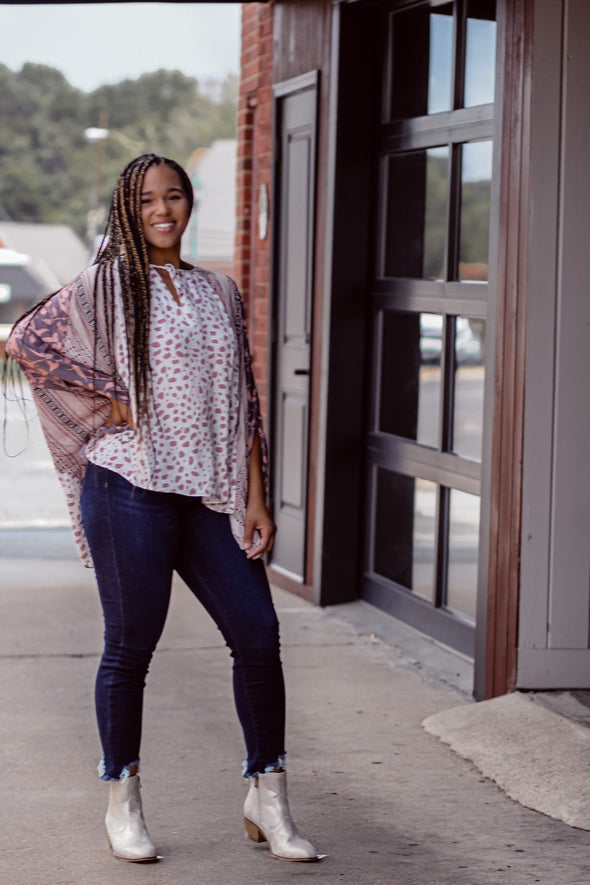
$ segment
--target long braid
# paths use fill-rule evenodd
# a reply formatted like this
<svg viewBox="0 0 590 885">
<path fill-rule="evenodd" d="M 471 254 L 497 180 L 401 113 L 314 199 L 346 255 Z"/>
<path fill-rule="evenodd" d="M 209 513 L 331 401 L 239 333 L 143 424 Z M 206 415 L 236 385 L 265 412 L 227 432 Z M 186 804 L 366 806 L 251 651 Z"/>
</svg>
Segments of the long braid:
<svg viewBox="0 0 590 885">
<path fill-rule="evenodd" d="M 128 347 L 130 372 L 134 382 L 134 394 L 139 428 L 142 418 L 147 416 L 150 368 L 149 359 L 150 307 L 149 256 L 141 222 L 141 206 L 143 182 L 147 170 L 153 165 L 168 164 L 178 173 L 189 204 L 189 214 L 192 208 L 193 194 L 191 181 L 182 167 L 174 161 L 154 154 L 147 154 L 136 158 L 123 171 L 116 183 L 104 237 L 94 262 L 100 266 L 95 285 L 95 300 L 99 287 L 103 287 L 106 294 L 107 323 L 111 340 L 110 345 L 112 350 L 113 308 L 113 268 L 117 265 L 120 278 Z"/>
<path fill-rule="evenodd" d="M 149 349 L 150 307 L 149 264 L 147 249 L 141 223 L 141 193 L 145 172 L 158 158 L 154 155 L 146 155 L 136 159 L 126 167 L 116 183 L 104 237 L 95 261 L 99 266 L 95 286 L 95 300 L 99 289 L 104 289 L 106 296 L 105 303 L 111 350 L 113 345 L 112 334 L 114 321 L 113 298 L 113 275 L 115 264 L 118 268 L 127 336 L 130 372 L 134 381 L 134 395 L 139 428 L 142 418 L 146 415 L 149 384 Z"/>
<path fill-rule="evenodd" d="M 120 280 L 129 359 L 129 370 L 133 381 L 138 431 L 141 432 L 142 419 L 147 419 L 150 388 L 149 341 L 150 329 L 150 306 L 149 255 L 141 221 L 142 191 L 146 171 L 153 165 L 169 165 L 178 175 L 189 204 L 188 215 L 192 211 L 193 201 L 192 185 L 184 169 L 173 160 L 153 154 L 144 154 L 131 161 L 120 175 L 115 187 L 104 236 L 94 262 L 98 267 L 94 287 L 94 303 L 98 308 L 100 292 L 105 294 L 100 303 L 104 305 L 109 351 L 114 353 L 114 324 L 115 320 L 114 299 L 114 271 L 117 266 Z M 52 293 L 23 314 L 19 321 L 35 314 L 56 293 Z M 0 373 L 0 381 L 9 380 L 10 360 L 5 356 Z"/>
</svg>

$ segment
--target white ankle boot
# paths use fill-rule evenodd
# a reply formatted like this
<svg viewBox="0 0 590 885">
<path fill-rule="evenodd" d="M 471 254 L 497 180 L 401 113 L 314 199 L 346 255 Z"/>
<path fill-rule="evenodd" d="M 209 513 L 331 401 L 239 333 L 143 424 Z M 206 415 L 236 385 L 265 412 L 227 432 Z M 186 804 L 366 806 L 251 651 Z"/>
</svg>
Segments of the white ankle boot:
<svg viewBox="0 0 590 885">
<path fill-rule="evenodd" d="M 281 860 L 310 862 L 318 860 L 317 852 L 311 844 L 299 834 L 292 820 L 287 800 L 286 771 L 259 774 L 251 778 L 249 790 L 244 805 L 244 823 L 247 835 L 254 842 L 269 842 L 271 855 Z"/>
<path fill-rule="evenodd" d="M 110 788 L 109 803 L 105 820 L 108 837 L 114 856 L 118 859 L 130 862 L 138 862 L 153 861 L 157 859 L 156 850 L 149 836 L 143 816 L 139 775 L 135 774 L 122 781 L 113 781 L 109 783 Z"/>
</svg>

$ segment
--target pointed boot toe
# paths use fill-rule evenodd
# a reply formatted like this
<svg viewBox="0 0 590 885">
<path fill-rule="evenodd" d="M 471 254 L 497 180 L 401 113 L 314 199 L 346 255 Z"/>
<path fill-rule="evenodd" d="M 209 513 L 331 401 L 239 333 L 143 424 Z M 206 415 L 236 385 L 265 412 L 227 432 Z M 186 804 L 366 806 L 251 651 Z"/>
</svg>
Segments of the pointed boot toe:
<svg viewBox="0 0 590 885">
<path fill-rule="evenodd" d="M 286 773 L 283 771 L 260 774 L 250 779 L 250 786 L 244 805 L 244 824 L 247 836 L 254 842 L 268 842 L 271 855 L 279 860 L 305 862 L 314 862 L 319 859 L 316 850 L 312 844 L 300 835 L 291 817 L 287 797 Z"/>
</svg>

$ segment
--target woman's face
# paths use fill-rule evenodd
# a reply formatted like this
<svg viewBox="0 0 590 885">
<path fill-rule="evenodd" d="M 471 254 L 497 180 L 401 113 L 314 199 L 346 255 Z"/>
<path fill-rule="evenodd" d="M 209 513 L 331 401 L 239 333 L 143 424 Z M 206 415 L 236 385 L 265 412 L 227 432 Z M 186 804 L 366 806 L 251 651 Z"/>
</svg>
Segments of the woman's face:
<svg viewBox="0 0 590 885">
<path fill-rule="evenodd" d="M 144 176 L 141 199 L 141 221 L 151 263 L 164 264 L 169 262 L 176 263 L 180 255 L 180 241 L 189 220 L 189 201 L 183 189 L 179 175 L 173 168 L 166 164 L 151 166 Z"/>
</svg>

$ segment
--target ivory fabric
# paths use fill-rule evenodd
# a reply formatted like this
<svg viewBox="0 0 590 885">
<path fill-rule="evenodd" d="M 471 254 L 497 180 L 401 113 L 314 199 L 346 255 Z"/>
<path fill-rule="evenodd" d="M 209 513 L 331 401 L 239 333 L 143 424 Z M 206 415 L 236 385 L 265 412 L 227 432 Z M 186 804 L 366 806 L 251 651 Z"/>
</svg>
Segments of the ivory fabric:
<svg viewBox="0 0 590 885">
<path fill-rule="evenodd" d="M 150 351 L 153 390 L 163 395 L 167 404 L 158 417 L 157 405 L 139 433 L 128 428 L 105 428 L 112 398 L 130 405 L 137 425 L 123 334 L 121 286 L 118 268 L 113 266 L 113 310 L 106 311 L 107 293 L 95 264 L 15 324 L 7 343 L 7 354 L 20 364 L 30 385 L 48 446 L 66 497 L 77 548 L 84 565 L 92 567 L 92 559 L 81 522 L 80 496 L 87 458 L 117 472 L 139 487 L 201 496 L 206 507 L 229 514 L 234 538 L 242 546 L 248 490 L 248 462 L 254 439 L 259 435 L 264 482 L 268 493 L 268 452 L 251 364 L 243 303 L 233 280 L 224 274 L 199 268 L 176 273 L 185 318 L 196 332 L 199 302 L 207 315 L 206 324 L 218 326 L 211 345 L 202 336 L 191 352 L 191 329 L 184 329 L 182 382 L 173 399 L 166 394 L 175 368 L 171 351 L 161 349 L 172 338 L 157 339 L 163 328 L 161 297 L 165 296 L 175 304 L 169 291 L 161 292 L 158 271 L 150 269 L 151 308 Z M 183 404 L 182 424 L 185 470 L 181 469 L 173 451 L 180 431 L 167 407 L 190 389 L 195 401 Z M 213 422 L 213 436 L 206 426 L 206 415 L 220 392 L 219 383 L 230 386 L 218 400 L 223 411 Z M 207 468 L 198 479 L 199 444 L 207 434 Z M 151 431 L 152 418 L 168 420 L 167 432 Z M 190 424 L 190 412 L 195 403 L 203 406 L 194 425 Z M 155 361 L 165 353 L 169 353 L 161 378 Z M 174 330 L 175 318 L 173 309 L 165 327 Z M 224 360 L 218 377 L 213 377 L 217 360 Z M 199 371 L 207 378 L 199 394 Z"/>
</svg>

